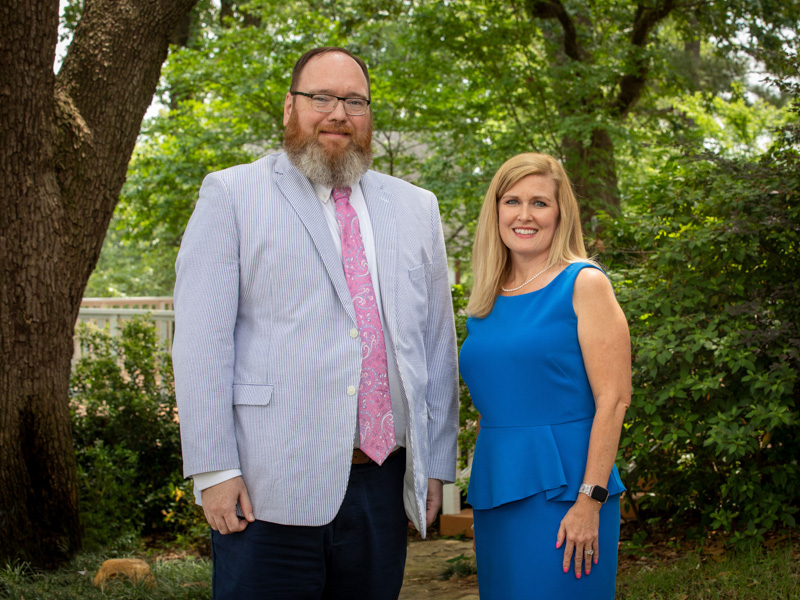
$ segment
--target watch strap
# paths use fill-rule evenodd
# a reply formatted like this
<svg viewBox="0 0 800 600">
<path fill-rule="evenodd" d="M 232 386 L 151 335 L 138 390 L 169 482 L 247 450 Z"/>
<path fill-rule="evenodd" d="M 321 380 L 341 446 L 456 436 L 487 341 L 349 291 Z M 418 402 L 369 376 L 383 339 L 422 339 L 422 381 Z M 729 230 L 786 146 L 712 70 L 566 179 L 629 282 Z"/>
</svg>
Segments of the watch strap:
<svg viewBox="0 0 800 600">
<path fill-rule="evenodd" d="M 603 505 L 607 500 L 609 495 L 608 490 L 601 486 L 584 483 L 579 487 L 579 493 L 583 493 Z"/>
</svg>

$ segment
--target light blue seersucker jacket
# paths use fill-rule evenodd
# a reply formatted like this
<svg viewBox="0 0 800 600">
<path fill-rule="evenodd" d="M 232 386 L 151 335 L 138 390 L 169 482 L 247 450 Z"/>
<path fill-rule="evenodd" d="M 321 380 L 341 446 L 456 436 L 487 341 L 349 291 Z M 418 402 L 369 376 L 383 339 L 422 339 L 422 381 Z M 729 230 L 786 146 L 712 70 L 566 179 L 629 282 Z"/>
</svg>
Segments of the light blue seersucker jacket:
<svg viewBox="0 0 800 600">
<path fill-rule="evenodd" d="M 356 324 L 351 296 L 325 217 L 309 181 L 280 153 L 206 176 L 178 253 L 175 298 L 176 329 L 172 350 L 182 440 L 185 475 L 240 468 L 258 519 L 282 524 L 323 525 L 335 518 L 346 491 L 357 424 L 357 395 L 348 395 L 348 386 L 358 387 L 361 367 L 360 341 L 349 334 Z M 360 180 L 374 232 L 388 351 L 394 353 L 407 403 L 405 502 L 407 514 L 424 536 L 427 478 L 454 481 L 458 419 L 456 343 L 442 228 L 435 195 L 401 180 L 369 170 Z"/>
</svg>

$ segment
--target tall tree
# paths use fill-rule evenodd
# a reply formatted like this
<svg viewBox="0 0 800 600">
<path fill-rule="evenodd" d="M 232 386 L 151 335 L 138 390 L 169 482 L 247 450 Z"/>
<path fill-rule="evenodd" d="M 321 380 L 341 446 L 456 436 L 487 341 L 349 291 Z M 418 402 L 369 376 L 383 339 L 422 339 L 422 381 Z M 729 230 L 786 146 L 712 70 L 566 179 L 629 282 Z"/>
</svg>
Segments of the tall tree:
<svg viewBox="0 0 800 600">
<path fill-rule="evenodd" d="M 0 5 L 0 123 L 0 303 L 0 540 L 0 559 L 18 556 L 38 566 L 53 566 L 80 548 L 76 468 L 69 423 L 67 396 L 74 327 L 84 287 L 96 263 L 144 114 L 154 93 L 173 32 L 197 0 L 86 0 L 69 49 L 57 76 L 53 71 L 59 22 L 59 0 L 11 0 Z"/>
<path fill-rule="evenodd" d="M 669 100 L 701 89 L 712 94 L 728 91 L 731 80 L 741 79 L 760 49 L 772 49 L 795 43 L 800 17 L 800 1 L 790 0 L 709 2 L 693 0 L 433 0 L 421 4 L 417 12 L 418 47 L 435 59 L 445 47 L 450 55 L 434 67 L 441 76 L 434 82 L 437 90 L 456 91 L 459 83 L 462 88 L 448 122 L 457 125 L 439 133 L 449 138 L 452 162 L 463 165 L 460 156 L 472 156 L 482 145 L 483 153 L 498 156 L 489 166 L 492 172 L 510 154 L 536 148 L 562 157 L 585 205 L 591 209 L 618 209 L 622 196 L 619 185 L 624 163 L 642 139 L 636 129 L 651 137 L 657 130 L 672 129 L 681 117 Z M 777 63 L 766 63 L 766 70 L 778 69 Z"/>
<path fill-rule="evenodd" d="M 365 58 L 371 69 L 374 102 L 376 169 L 415 179 L 436 192 L 447 221 L 448 251 L 456 260 L 467 261 L 471 250 L 471 233 L 488 179 L 503 160 L 518 152 L 534 149 L 554 153 L 566 161 L 586 203 L 614 207 L 674 153 L 674 140 L 708 135 L 706 124 L 727 123 L 732 101 L 740 103 L 743 117 L 753 108 L 768 114 L 772 106 L 755 106 L 744 92 L 748 67 L 738 56 L 789 34 L 777 25 L 788 23 L 800 0 L 788 0 L 777 5 L 732 1 L 730 15 L 720 3 L 682 3 L 668 14 L 661 4 L 623 0 L 571 0 L 539 6 L 534 18 L 532 2 L 513 0 L 342 0 L 334 4 L 302 0 L 281 4 L 266 0 L 214 4 L 204 0 L 205 7 L 185 48 L 169 57 L 160 88 L 164 110 L 144 126 L 114 222 L 119 233 L 108 240 L 92 285 L 93 293 L 141 294 L 140 282 L 153 282 L 152 271 L 172 262 L 205 173 L 255 158 L 280 146 L 282 103 L 293 61 L 308 47 L 321 44 L 345 45 Z M 759 9 L 771 18 L 757 22 L 740 17 Z M 169 294 L 171 273 L 164 269 L 160 290 Z M 751 141 L 769 133 L 769 127 L 753 128 Z M 633 55 L 639 57 L 641 70 L 631 65 Z M 564 35 L 562 20 L 574 37 Z M 131 265 L 124 276 L 119 265 Z"/>
</svg>

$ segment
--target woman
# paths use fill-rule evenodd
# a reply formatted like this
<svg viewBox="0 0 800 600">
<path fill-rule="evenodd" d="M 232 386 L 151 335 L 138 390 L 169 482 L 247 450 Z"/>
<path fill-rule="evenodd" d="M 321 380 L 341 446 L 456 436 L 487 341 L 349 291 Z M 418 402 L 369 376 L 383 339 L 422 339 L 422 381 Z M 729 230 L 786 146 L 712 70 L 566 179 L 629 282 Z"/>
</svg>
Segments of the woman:
<svg viewBox="0 0 800 600">
<path fill-rule="evenodd" d="M 467 499 L 473 509 L 480 595 L 482 600 L 553 598 L 605 599 L 614 597 L 620 520 L 619 494 L 625 489 L 614 464 L 625 411 L 630 402 L 630 344 L 627 322 L 605 274 L 587 257 L 583 242 L 577 203 L 564 168 L 551 156 L 528 153 L 509 159 L 493 178 L 481 210 L 473 252 L 474 286 L 468 308 L 468 335 L 460 354 L 461 372 L 481 416 Z"/>
</svg>

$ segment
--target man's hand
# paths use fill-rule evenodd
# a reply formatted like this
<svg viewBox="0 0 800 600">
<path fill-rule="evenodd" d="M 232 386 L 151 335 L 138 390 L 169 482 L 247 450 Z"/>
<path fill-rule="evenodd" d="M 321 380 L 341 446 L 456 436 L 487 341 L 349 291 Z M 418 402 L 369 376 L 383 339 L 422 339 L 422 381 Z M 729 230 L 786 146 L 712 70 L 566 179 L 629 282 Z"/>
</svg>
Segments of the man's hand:
<svg viewBox="0 0 800 600">
<path fill-rule="evenodd" d="M 211 528 L 223 535 L 244 531 L 248 523 L 255 520 L 251 503 L 243 479 L 239 476 L 202 490 L 201 495 L 202 507 L 206 518 Z M 240 519 L 236 513 L 237 501 L 247 519 Z"/>
<path fill-rule="evenodd" d="M 427 527 L 430 527 L 436 518 L 442 506 L 443 500 L 443 484 L 441 480 L 435 479 L 428 479 L 428 490 L 426 504 L 426 521 Z"/>
</svg>

